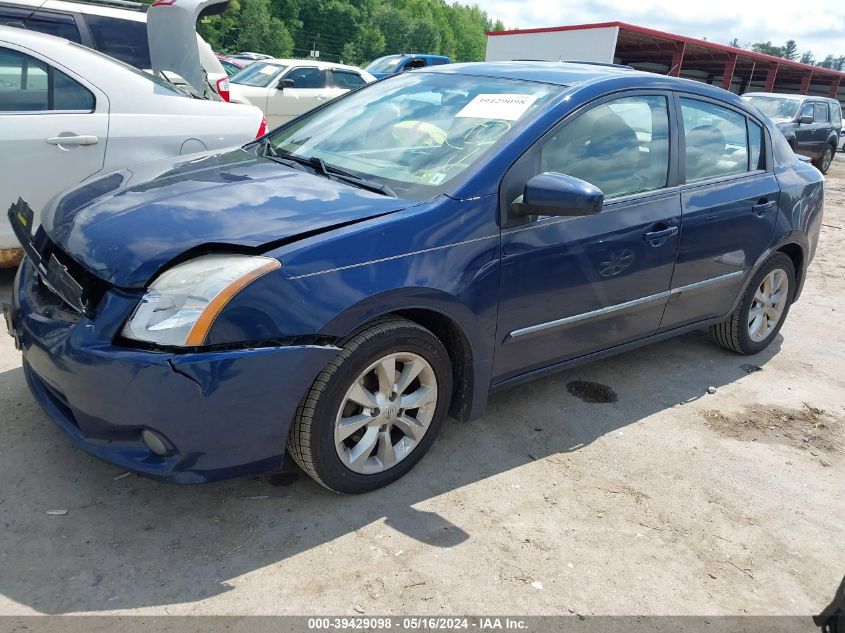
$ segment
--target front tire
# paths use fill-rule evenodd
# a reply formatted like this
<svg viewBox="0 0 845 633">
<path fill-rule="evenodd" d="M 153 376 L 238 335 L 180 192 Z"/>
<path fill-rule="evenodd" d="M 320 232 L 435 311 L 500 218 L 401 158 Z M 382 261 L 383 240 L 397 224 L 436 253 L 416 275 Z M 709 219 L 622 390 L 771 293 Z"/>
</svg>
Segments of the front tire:
<svg viewBox="0 0 845 633">
<path fill-rule="evenodd" d="M 390 317 L 354 333 L 342 346 L 342 351 L 319 375 L 298 409 L 288 438 L 288 451 L 299 466 L 320 484 L 338 493 L 353 494 L 371 491 L 389 484 L 406 474 L 429 449 L 446 417 L 452 392 L 452 372 L 447 351 L 437 337 L 421 326 L 405 319 Z"/>
<path fill-rule="evenodd" d="M 793 262 L 787 255 L 778 252 L 771 255 L 761 266 L 750 282 L 737 306 L 729 318 L 723 322 L 710 327 L 710 331 L 714 341 L 726 349 L 745 355 L 755 354 L 766 348 L 775 337 L 784 323 L 795 293 L 795 272 Z"/>
</svg>

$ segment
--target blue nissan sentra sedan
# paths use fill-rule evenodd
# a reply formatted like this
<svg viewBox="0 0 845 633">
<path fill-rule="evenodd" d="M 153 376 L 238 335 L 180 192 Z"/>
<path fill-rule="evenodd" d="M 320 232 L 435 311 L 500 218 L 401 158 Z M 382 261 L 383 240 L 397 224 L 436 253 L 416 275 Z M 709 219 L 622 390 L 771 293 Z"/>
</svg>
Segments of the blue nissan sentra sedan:
<svg viewBox="0 0 845 633">
<path fill-rule="evenodd" d="M 432 444 L 448 413 L 462 420 L 482 415 L 490 392 L 563 368 L 701 327 L 709 327 L 717 344 L 741 354 L 755 354 L 772 342 L 801 291 L 818 239 L 823 207 L 823 176 L 798 160 L 766 117 L 736 96 L 709 85 L 620 68 L 561 63 L 480 63 L 425 69 L 380 81 L 318 108 L 242 148 L 107 175 L 63 194 L 36 215 L 23 199 L 8 214 L 26 251 L 7 316 L 33 396 L 75 443 L 106 461 L 161 480 L 192 483 L 279 467 L 286 451 L 319 483 L 341 493 L 360 493 L 388 484 L 408 472 Z"/>
</svg>

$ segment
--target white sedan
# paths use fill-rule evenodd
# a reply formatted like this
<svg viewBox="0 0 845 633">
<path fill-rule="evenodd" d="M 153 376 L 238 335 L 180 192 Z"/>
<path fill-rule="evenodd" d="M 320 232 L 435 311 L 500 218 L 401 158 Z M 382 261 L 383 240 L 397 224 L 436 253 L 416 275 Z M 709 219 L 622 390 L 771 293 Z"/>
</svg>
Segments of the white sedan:
<svg viewBox="0 0 845 633">
<path fill-rule="evenodd" d="M 0 26 L 0 130 L 0 156 L 4 157 L 0 178 L 0 264 L 13 265 L 18 254 L 17 242 L 5 217 L 7 211 L 21 196 L 38 214 L 49 198 L 70 187 L 96 175 L 163 158 L 244 144 L 265 132 L 263 113 L 256 107 L 191 97 L 159 78 L 80 45 L 55 37 L 18 28 Z M 189 41 L 197 41 L 192 29 Z"/>
<path fill-rule="evenodd" d="M 364 70 L 353 66 L 310 60 L 280 59 L 256 61 L 230 78 L 230 101 L 237 103 L 247 103 L 260 107 L 267 117 L 268 127 L 274 128 L 332 99 L 375 80 L 374 76 Z"/>
</svg>

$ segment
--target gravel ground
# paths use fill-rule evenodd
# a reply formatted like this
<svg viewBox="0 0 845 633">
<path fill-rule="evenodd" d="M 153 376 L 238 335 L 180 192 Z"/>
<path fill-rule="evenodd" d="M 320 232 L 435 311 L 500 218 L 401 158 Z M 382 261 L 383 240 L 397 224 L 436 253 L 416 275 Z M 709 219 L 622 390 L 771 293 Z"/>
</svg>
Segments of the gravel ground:
<svg viewBox="0 0 845 633">
<path fill-rule="evenodd" d="M 408 477 L 382 491 L 354 498 L 329 494 L 292 467 L 283 473 L 192 487 L 175 487 L 128 475 L 77 450 L 58 432 L 29 396 L 12 339 L 0 336 L 0 614 L 63 613 L 206 614 L 512 613 L 517 614 L 810 614 L 827 606 L 845 571 L 845 325 L 845 160 L 839 157 L 829 176 L 822 240 L 802 297 L 773 346 L 755 357 L 741 357 L 716 348 L 702 331 L 527 384 L 492 398 L 486 417 L 470 423 L 450 422 L 431 452 Z M 0 272 L 0 295 L 7 294 L 12 276 Z"/>
</svg>

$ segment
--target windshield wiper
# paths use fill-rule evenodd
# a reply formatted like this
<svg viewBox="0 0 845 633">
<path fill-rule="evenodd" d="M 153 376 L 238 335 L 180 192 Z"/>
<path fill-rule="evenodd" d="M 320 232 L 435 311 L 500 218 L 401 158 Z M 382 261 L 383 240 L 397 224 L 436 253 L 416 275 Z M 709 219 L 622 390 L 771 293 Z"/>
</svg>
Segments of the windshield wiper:
<svg viewBox="0 0 845 633">
<path fill-rule="evenodd" d="M 397 198 L 397 194 L 388 186 L 372 180 L 366 179 L 337 167 L 326 163 L 320 157 L 312 157 L 307 159 L 313 168 L 320 171 L 329 178 L 334 177 L 350 184 L 390 197 Z"/>
<path fill-rule="evenodd" d="M 262 156 L 275 162 L 304 172 L 301 161 L 295 160 L 299 158 L 287 153 L 281 153 L 273 146 L 269 137 L 260 142 Z"/>
<path fill-rule="evenodd" d="M 312 168 L 315 172 L 328 178 L 338 180 L 390 197 L 397 198 L 397 194 L 389 186 L 370 180 L 366 179 L 327 163 L 318 157 L 304 157 L 273 147 L 269 137 L 261 141 L 262 155 L 276 162 L 290 166 L 307 166 Z"/>
</svg>

